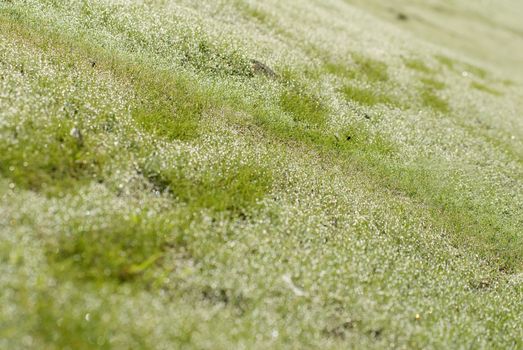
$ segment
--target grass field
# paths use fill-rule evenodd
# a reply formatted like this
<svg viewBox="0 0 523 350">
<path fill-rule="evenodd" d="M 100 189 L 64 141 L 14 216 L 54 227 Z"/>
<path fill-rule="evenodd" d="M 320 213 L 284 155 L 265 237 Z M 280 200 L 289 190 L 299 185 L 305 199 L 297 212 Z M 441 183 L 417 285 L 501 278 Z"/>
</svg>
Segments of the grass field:
<svg viewBox="0 0 523 350">
<path fill-rule="evenodd" d="M 523 349 L 523 6 L 517 1 L 296 0 L 291 1 L 93 0 L 0 0 L 0 349 L 343 349 Z"/>
</svg>

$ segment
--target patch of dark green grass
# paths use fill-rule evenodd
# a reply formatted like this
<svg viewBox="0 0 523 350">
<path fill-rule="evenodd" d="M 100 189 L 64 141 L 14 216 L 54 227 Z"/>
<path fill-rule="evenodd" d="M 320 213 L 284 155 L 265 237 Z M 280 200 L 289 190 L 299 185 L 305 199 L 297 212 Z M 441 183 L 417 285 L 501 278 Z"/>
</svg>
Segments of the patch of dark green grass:
<svg viewBox="0 0 523 350">
<path fill-rule="evenodd" d="M 298 89 L 291 88 L 284 91 L 280 98 L 279 105 L 283 112 L 290 114 L 295 122 L 305 124 L 311 126 L 321 126 L 327 121 L 329 111 L 326 106 L 324 106 L 318 98 L 302 91 Z"/>
<path fill-rule="evenodd" d="M 78 313 L 70 312 L 64 312 L 64 308 L 63 301 L 57 298 L 52 289 L 32 291 L 31 294 L 35 295 L 31 301 L 33 306 L 31 315 L 26 318 L 32 323 L 31 330 L 33 339 L 43 348 L 53 348 L 86 350 L 95 348 L 100 349 L 110 349 L 109 337 L 112 332 L 102 320 L 103 316 L 107 309 L 103 309 L 109 306 L 106 304 L 93 308 L 81 307 Z M 98 288 L 93 285 L 88 286 L 82 285 L 82 292 L 74 293 L 74 296 L 69 296 L 70 308 L 73 305 L 82 305 L 85 301 L 85 296 L 89 293 L 94 293 L 99 294 Z M 26 295 L 30 293 L 25 291 L 20 295 Z"/>
<path fill-rule="evenodd" d="M 198 122 L 192 115 L 176 115 L 175 111 L 165 107 L 164 108 L 152 109 L 135 109 L 132 114 L 138 126 L 139 126 L 149 133 L 172 140 L 176 139 L 183 140 L 190 140 L 194 138 L 198 135 Z"/>
<path fill-rule="evenodd" d="M 428 89 L 442 90 L 445 89 L 446 85 L 442 82 L 431 78 L 422 78 L 421 81 L 425 86 Z"/>
<path fill-rule="evenodd" d="M 164 217 L 157 216 L 149 217 L 145 211 L 126 217 L 114 217 L 109 220 L 110 226 L 99 227 L 85 223 L 78 223 L 70 222 L 70 232 L 61 236 L 56 245 L 48 247 L 48 258 L 60 275 L 73 273 L 73 278 L 95 281 L 103 281 L 110 279 L 119 282 L 130 281 L 138 277 L 146 278 L 152 276 L 145 276 L 162 258 L 165 247 L 169 244 L 180 244 L 181 230 Z"/>
<path fill-rule="evenodd" d="M 361 88 L 349 85 L 342 87 L 341 91 L 346 99 L 357 102 L 362 105 L 371 107 L 379 104 L 383 104 L 391 106 L 397 106 L 397 103 L 390 97 L 370 89 Z"/>
<path fill-rule="evenodd" d="M 352 59 L 356 66 L 355 68 L 357 74 L 362 74 L 368 81 L 373 82 L 385 82 L 389 80 L 388 69 L 386 63 L 373 59 L 357 54 L 353 54 Z"/>
<path fill-rule="evenodd" d="M 182 55 L 182 65 L 191 67 L 198 71 L 220 76 L 228 76 L 249 77 L 253 77 L 250 60 L 238 52 L 223 49 L 214 44 L 211 40 L 205 39 L 204 33 L 194 34 L 194 33 L 182 40 L 178 45 Z"/>
<path fill-rule="evenodd" d="M 178 139 L 181 140 L 190 140 L 198 136 L 198 126 L 201 115 L 208 105 L 207 99 L 192 83 L 180 77 L 176 80 L 167 74 L 151 75 L 143 75 L 139 74 L 139 79 L 135 79 L 135 85 L 141 99 L 137 107 L 132 111 L 132 115 L 138 126 L 142 127 L 145 131 L 170 140 Z"/>
<path fill-rule="evenodd" d="M 499 82 L 505 86 L 506 86 L 510 87 L 516 85 L 516 83 L 512 80 L 508 79 L 504 79 Z"/>
<path fill-rule="evenodd" d="M 404 59 L 405 65 L 407 67 L 413 70 L 426 74 L 433 73 L 433 70 L 425 64 L 426 63 L 419 59 Z"/>
<path fill-rule="evenodd" d="M 205 208 L 215 211 L 226 211 L 236 215 L 246 215 L 247 210 L 255 206 L 256 202 L 264 197 L 270 190 L 272 186 L 272 174 L 266 169 L 246 164 L 237 164 L 233 166 L 221 163 L 214 169 L 198 170 L 195 174 L 189 175 L 185 167 L 160 168 L 157 164 L 150 162 L 143 165 L 141 171 L 151 184 L 159 191 L 168 193 L 178 200 L 187 203 L 192 209 Z"/>
<path fill-rule="evenodd" d="M 82 183 L 101 180 L 103 167 L 109 156 L 95 146 L 94 141 L 87 135 L 82 134 L 81 128 L 76 128 L 71 120 L 54 120 L 46 125 L 40 125 L 33 121 L 29 121 L 19 125 L 4 129 L 2 133 L 5 137 L 0 138 L 0 174 L 18 187 L 34 191 L 42 191 L 49 195 L 57 195 L 68 191 Z"/>
<path fill-rule="evenodd" d="M 352 62 L 339 62 L 327 61 L 323 67 L 327 72 L 338 76 L 344 78 L 352 80 L 355 79 L 362 80 L 366 80 L 372 83 L 385 82 L 389 80 L 388 69 L 386 64 L 380 61 L 369 58 L 359 54 L 352 54 L 351 57 Z"/>
<path fill-rule="evenodd" d="M 484 80 L 485 79 L 488 77 L 488 72 L 484 69 L 467 63 L 463 63 L 463 66 L 465 70 L 471 73 L 477 77 Z"/>
<path fill-rule="evenodd" d="M 499 91 L 495 89 L 484 84 L 482 84 L 478 82 L 471 82 L 471 87 L 477 90 L 488 93 L 495 96 L 502 96 L 502 93 Z"/>
<path fill-rule="evenodd" d="M 454 69 L 454 68 L 458 63 L 457 61 L 446 56 L 442 55 L 435 55 L 434 57 L 443 65 L 447 67 L 449 69 Z"/>
<path fill-rule="evenodd" d="M 262 24 L 269 25 L 271 22 L 270 16 L 265 12 L 256 6 L 243 1 L 235 1 L 234 4 L 238 10 L 250 19 L 253 19 L 257 21 Z"/>
<path fill-rule="evenodd" d="M 439 113 L 446 114 L 450 112 L 450 107 L 447 101 L 440 97 L 435 93 L 433 89 L 429 88 L 425 88 L 420 91 L 421 102 L 424 106 L 429 108 Z"/>
<path fill-rule="evenodd" d="M 342 78 L 350 79 L 351 80 L 357 78 L 357 74 L 356 70 L 352 67 L 351 68 L 349 63 L 343 63 L 327 62 L 324 66 L 325 71 L 331 74 L 338 76 Z"/>
</svg>

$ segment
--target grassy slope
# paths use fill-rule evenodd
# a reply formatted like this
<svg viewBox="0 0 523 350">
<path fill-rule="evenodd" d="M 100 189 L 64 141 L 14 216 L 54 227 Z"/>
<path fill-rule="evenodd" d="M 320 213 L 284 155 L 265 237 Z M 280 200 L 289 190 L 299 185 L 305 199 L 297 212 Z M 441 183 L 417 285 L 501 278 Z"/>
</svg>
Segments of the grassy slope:
<svg viewBox="0 0 523 350">
<path fill-rule="evenodd" d="M 521 83 L 494 65 L 508 62 L 492 54 L 482 63 L 479 50 L 460 51 L 430 44 L 343 1 L 244 2 L 240 1 L 193 2 L 53 1 L 0 1 L 0 289 L 0 347 L 77 348 L 223 348 L 344 347 L 363 348 L 522 348 L 523 246 L 523 135 Z M 488 27 L 480 6 L 472 10 L 456 0 L 455 22 Z M 491 20 L 506 23 L 502 34 L 518 41 L 520 28 L 509 10 Z M 410 18 L 407 27 L 436 43 L 446 43 L 445 32 L 439 37 Z M 253 58 L 268 64 L 279 75 L 275 80 L 251 69 Z M 438 13 L 415 2 L 411 10 L 437 20 Z M 377 2 L 366 2 L 364 8 L 390 20 Z M 495 39 L 477 50 L 497 47 Z"/>
</svg>

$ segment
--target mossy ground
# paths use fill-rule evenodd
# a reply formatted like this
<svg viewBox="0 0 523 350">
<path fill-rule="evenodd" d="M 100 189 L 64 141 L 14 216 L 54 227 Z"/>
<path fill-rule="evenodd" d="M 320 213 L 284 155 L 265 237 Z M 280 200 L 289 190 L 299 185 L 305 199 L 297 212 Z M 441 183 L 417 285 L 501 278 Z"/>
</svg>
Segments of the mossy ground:
<svg viewBox="0 0 523 350">
<path fill-rule="evenodd" d="M 188 1 L 115 4 L 96 0 L 77 2 L 32 0 L 0 3 L 0 283 L 0 347 L 13 348 L 424 348 L 522 348 L 523 284 L 522 131 L 518 82 L 504 84 L 502 74 L 469 62 L 465 56 L 412 40 L 406 33 L 391 31 L 382 21 L 340 1 L 327 5 L 307 1 L 250 3 L 229 0 L 204 4 Z M 255 74 L 251 59 L 263 61 L 276 72 L 275 77 Z"/>
</svg>

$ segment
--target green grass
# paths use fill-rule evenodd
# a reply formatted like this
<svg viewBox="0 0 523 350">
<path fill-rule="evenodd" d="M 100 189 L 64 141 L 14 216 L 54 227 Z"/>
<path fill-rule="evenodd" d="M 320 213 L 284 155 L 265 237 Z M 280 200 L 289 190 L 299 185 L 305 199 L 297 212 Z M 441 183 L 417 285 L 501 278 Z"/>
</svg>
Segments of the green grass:
<svg viewBox="0 0 523 350">
<path fill-rule="evenodd" d="M 48 247 L 49 262 L 54 265 L 58 279 L 70 274 L 71 278 L 102 283 L 113 279 L 116 283 L 129 282 L 137 278 L 143 281 L 154 282 L 154 275 L 149 276 L 148 272 L 160 263 L 166 248 L 170 243 L 173 247 L 182 240 L 182 228 L 176 227 L 162 216 L 156 216 L 152 219 L 147 217 L 147 212 L 133 214 L 129 217 L 110 217 L 111 226 L 101 228 L 91 227 L 71 226 L 71 233 L 61 236 L 57 243 Z"/>
<path fill-rule="evenodd" d="M 357 16 L 336 0 L 328 5 L 299 0 L 291 6 L 275 1 L 252 6 L 242 2 L 129 4 L 123 7 L 96 1 L 84 4 L 38 1 L 0 4 L 0 288 L 0 347 L 13 348 L 363 348 L 521 348 L 522 293 L 521 166 L 518 149 L 518 96 L 511 90 L 501 90 L 505 102 L 465 95 L 463 70 L 483 80 L 469 86 L 492 95 L 487 80 L 496 73 L 469 67 L 466 59 L 435 58 L 448 69 L 435 72 L 428 65 L 438 48 L 427 49 L 401 32 L 389 32 L 377 18 Z M 263 79 L 251 73 L 252 58 L 270 63 L 281 79 Z M 471 129 L 479 110 L 486 122 Z M 405 66 L 424 74 L 403 76 Z"/>
<path fill-rule="evenodd" d="M 179 167 L 163 169 L 158 169 L 155 163 L 148 163 L 143 166 L 143 174 L 159 192 L 167 192 L 176 199 L 182 201 L 195 208 L 206 208 L 218 211 L 230 211 L 237 214 L 245 214 L 244 211 L 253 206 L 266 195 L 270 189 L 272 181 L 270 173 L 266 170 L 244 164 L 237 164 L 223 163 L 209 169 L 197 169 L 198 175 L 192 179 L 186 172 L 185 167 Z"/>
<path fill-rule="evenodd" d="M 370 107 L 374 106 L 378 104 L 392 105 L 393 106 L 398 104 L 390 97 L 374 91 L 370 89 L 365 89 L 347 85 L 348 86 L 343 87 L 341 91 L 346 99 Z"/>
<path fill-rule="evenodd" d="M 355 79 L 364 79 L 372 83 L 385 82 L 389 80 L 387 65 L 383 62 L 362 55 L 357 53 L 352 53 L 350 56 L 350 61 L 345 62 L 327 61 L 324 67 L 327 72 L 352 80 Z"/>
<path fill-rule="evenodd" d="M 374 82 L 385 82 L 389 80 L 388 70 L 386 63 L 373 59 L 362 56 L 358 54 L 353 54 L 352 58 L 356 66 L 356 72 L 359 74 L 363 74 L 369 81 Z"/>
<path fill-rule="evenodd" d="M 73 129 L 82 130 L 80 126 L 76 126 L 71 120 L 61 120 L 55 118 L 46 121 L 43 125 L 36 120 L 31 120 L 9 127 L 3 128 L 2 132 L 5 137 L 0 140 L 0 174 L 11 181 L 16 186 L 23 189 L 43 192 L 52 195 L 67 192 L 79 184 L 100 179 L 104 164 L 109 161 L 109 154 L 102 151 L 97 152 L 96 139 L 91 139 L 89 134 L 77 136 L 72 133 Z"/>
<path fill-rule="evenodd" d="M 501 92 L 494 88 L 487 86 L 487 85 L 476 82 L 472 82 L 471 85 L 471 87 L 477 90 L 488 93 L 495 96 L 501 96 L 502 94 Z"/>
<path fill-rule="evenodd" d="M 303 123 L 314 126 L 320 126 L 326 122 L 328 114 L 327 107 L 323 106 L 318 98 L 309 95 L 298 90 L 291 89 L 284 92 L 283 93 L 280 99 L 280 104 L 282 111 L 290 114 L 295 122 Z"/>
<path fill-rule="evenodd" d="M 420 91 L 420 95 L 423 106 L 424 106 L 442 114 L 446 114 L 450 112 L 450 108 L 448 102 L 443 99 L 444 98 L 439 97 L 433 89 L 429 87 L 430 88 L 424 88 Z"/>
<path fill-rule="evenodd" d="M 432 73 L 434 73 L 432 69 L 426 65 L 426 63 L 421 60 L 417 59 L 405 59 L 405 63 L 406 67 L 419 72 L 427 74 Z"/>
<path fill-rule="evenodd" d="M 458 62 L 446 56 L 442 55 L 436 55 L 435 57 L 441 64 L 450 69 L 453 69 L 458 63 Z"/>
<path fill-rule="evenodd" d="M 426 87 L 430 89 L 441 90 L 445 89 L 446 85 L 442 82 L 434 79 L 428 78 L 422 78 L 421 81 Z"/>
</svg>

